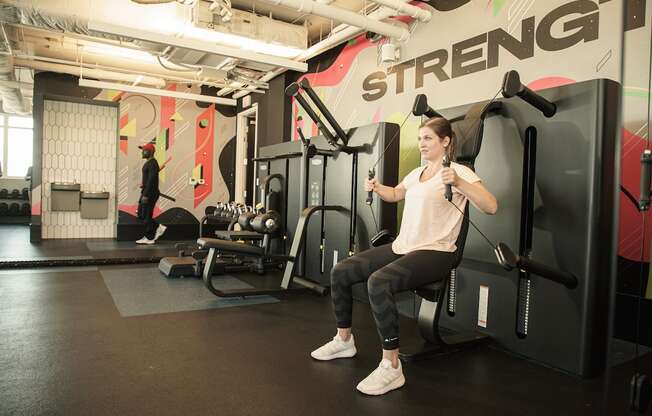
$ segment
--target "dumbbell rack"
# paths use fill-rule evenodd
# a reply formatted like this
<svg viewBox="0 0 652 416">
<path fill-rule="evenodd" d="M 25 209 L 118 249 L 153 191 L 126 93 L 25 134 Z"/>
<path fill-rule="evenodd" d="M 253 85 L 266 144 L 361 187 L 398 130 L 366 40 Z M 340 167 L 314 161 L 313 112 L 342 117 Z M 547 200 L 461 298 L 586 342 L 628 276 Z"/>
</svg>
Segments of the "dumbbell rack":
<svg viewBox="0 0 652 416">
<path fill-rule="evenodd" d="M 29 202 L 29 196 L 24 191 L 26 188 L 16 194 L 15 190 L 4 192 L 0 192 L 0 224 L 29 224 L 31 217 L 31 206 Z M 12 205 L 19 207 L 17 212 L 14 207 L 12 210 Z M 24 208 L 26 204 L 29 208 Z"/>
</svg>

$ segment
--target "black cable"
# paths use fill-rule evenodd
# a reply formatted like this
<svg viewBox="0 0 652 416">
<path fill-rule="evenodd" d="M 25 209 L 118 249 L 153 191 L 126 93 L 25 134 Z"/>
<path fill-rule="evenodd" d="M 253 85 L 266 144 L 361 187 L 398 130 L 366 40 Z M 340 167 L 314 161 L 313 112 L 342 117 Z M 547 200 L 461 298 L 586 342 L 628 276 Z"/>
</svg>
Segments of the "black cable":
<svg viewBox="0 0 652 416">
<path fill-rule="evenodd" d="M 480 234 L 488 243 L 491 246 L 492 250 L 496 250 L 497 244 L 492 243 L 490 239 L 476 226 L 464 212 L 457 207 L 457 205 L 450 200 L 449 202 L 462 214 L 464 218 L 468 220 L 469 222 Z M 496 98 L 502 91 L 502 85 L 496 93 L 487 103 L 482 109 L 479 113 L 481 117 L 489 106 L 493 103 Z M 482 118 L 478 118 L 477 122 L 478 124 L 482 122 Z"/>
<path fill-rule="evenodd" d="M 462 213 L 463 217 L 468 220 L 471 225 L 481 234 L 491 247 L 493 251 L 494 250 L 495 250 L 497 246 L 497 244 L 492 243 L 490 239 L 483 233 L 480 230 L 470 219 L 463 211 L 459 209 L 456 204 L 451 201 L 449 201 L 460 213 Z M 466 202 L 469 203 L 470 200 Z"/>
<path fill-rule="evenodd" d="M 403 121 L 400 125 L 399 129 L 398 130 L 393 136 L 385 147 L 383 151 L 379 156 L 375 163 L 374 164 L 370 169 L 371 170 L 375 168 L 376 166 L 384 156 L 384 155 L 389 148 L 393 141 L 399 136 L 402 129 L 405 123 L 408 119 L 409 118 L 411 113 L 408 113 Z"/>
<path fill-rule="evenodd" d="M 639 203 L 631 193 L 621 184 L 620 185 L 620 191 L 624 193 L 627 198 L 634 204 L 638 211 L 640 211 L 640 207 Z"/>
<path fill-rule="evenodd" d="M 374 212 L 372 208 L 371 210 L 371 204 L 370 206 L 372 217 L 373 220 L 377 231 L 376 230 L 377 234 L 380 230 L 379 229 L 378 223 L 375 217 L 375 213 Z"/>
<path fill-rule="evenodd" d="M 373 170 L 383 157 L 386 152 L 391 144 L 401 131 L 403 126 L 407 120 L 410 116 L 409 112 L 401 124 L 399 129 L 388 143 L 383 151 L 379 157 L 370 170 Z M 495 100 L 502 90 L 502 85 L 492 98 L 485 105 L 479 114 L 482 116 L 487 109 Z M 375 214 L 370 203 L 368 205 L 372 213 L 372 217 L 374 221 L 376 228 L 376 232 L 380 232 L 378 223 L 375 217 Z M 469 218 L 467 218 L 476 230 L 488 241 L 491 246 L 492 242 L 477 228 Z M 482 118 L 478 118 L 477 122 L 478 124 L 482 122 Z M 495 249 L 496 245 L 492 245 L 492 250 Z M 459 210 L 457 206 L 455 207 Z M 466 217 L 462 211 L 461 212 Z"/>
<path fill-rule="evenodd" d="M 397 131 L 390 140 L 385 147 L 379 157 L 374 164 L 369 170 L 371 171 L 375 169 L 376 166 L 384 156 L 384 155 L 389 148 L 393 141 L 399 136 L 402 129 L 404 125 L 410 116 L 411 113 L 408 113 L 400 125 L 399 129 Z M 374 223 L 376 228 L 376 233 L 380 232 L 379 225 L 377 219 L 375 218 L 375 214 L 371 203 L 367 203 L 368 206 L 371 212 Z"/>
</svg>

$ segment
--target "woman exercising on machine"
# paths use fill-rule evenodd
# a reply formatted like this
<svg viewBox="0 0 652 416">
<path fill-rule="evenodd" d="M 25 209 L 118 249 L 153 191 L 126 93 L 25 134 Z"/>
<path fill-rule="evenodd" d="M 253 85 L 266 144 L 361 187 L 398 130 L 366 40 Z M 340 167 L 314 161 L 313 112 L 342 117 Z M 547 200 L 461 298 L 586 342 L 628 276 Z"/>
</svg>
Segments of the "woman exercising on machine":
<svg viewBox="0 0 652 416">
<path fill-rule="evenodd" d="M 398 292 L 406 291 L 446 277 L 454 260 L 455 243 L 461 227 L 464 208 L 468 198 L 477 209 L 487 214 L 495 214 L 497 207 L 496 198 L 486 189 L 477 175 L 467 167 L 453 162 L 449 168 L 443 166 L 442 160 L 446 154 L 450 161 L 455 153 L 456 138 L 447 119 L 436 117 L 428 120 L 420 126 L 418 141 L 422 158 L 427 164 L 414 169 L 395 187 L 381 185 L 376 179 L 366 180 L 365 189 L 376 193 L 384 202 L 397 202 L 405 199 L 400 233 L 393 243 L 373 248 L 339 262 L 331 271 L 331 291 L 338 332 L 332 340 L 311 353 L 312 358 L 319 360 L 353 357 L 357 353 L 352 332 L 352 284 L 367 281 L 369 298 L 383 350 L 380 366 L 356 386 L 359 391 L 369 395 L 380 395 L 401 387 L 405 382 L 398 354 L 399 348 L 398 313 L 394 296 Z M 444 190 L 447 184 L 452 185 L 452 202 L 445 199 Z"/>
</svg>

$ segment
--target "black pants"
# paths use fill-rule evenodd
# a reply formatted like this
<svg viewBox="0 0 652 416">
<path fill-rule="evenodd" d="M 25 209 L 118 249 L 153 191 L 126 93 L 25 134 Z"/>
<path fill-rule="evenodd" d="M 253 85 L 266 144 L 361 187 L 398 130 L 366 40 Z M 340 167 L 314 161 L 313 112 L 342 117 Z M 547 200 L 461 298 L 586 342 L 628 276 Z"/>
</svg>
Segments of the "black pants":
<svg viewBox="0 0 652 416">
<path fill-rule="evenodd" d="M 150 197 L 146 203 L 144 203 L 142 208 L 143 212 L 143 218 L 145 226 L 145 237 L 151 240 L 154 240 L 156 230 L 159 224 L 153 219 L 153 215 L 155 206 L 158 199 L 158 195 L 157 197 Z"/>
<path fill-rule="evenodd" d="M 394 294 L 416 288 L 426 284 L 446 278 L 454 262 L 454 253 L 429 250 L 418 250 L 401 256 L 392 252 L 391 243 L 362 252 L 340 262 L 331 270 L 331 293 L 338 328 L 350 328 L 352 324 L 352 284 L 367 281 L 369 299 L 383 348 L 387 350 L 395 349 L 399 347 L 398 314 Z"/>
</svg>

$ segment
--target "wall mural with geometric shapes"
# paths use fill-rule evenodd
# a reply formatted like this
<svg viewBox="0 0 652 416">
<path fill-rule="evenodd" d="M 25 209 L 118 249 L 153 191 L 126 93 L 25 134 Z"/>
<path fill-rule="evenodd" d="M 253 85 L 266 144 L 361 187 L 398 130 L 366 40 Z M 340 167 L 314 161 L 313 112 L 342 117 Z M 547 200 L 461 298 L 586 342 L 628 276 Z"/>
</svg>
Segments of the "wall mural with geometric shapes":
<svg viewBox="0 0 652 416">
<path fill-rule="evenodd" d="M 131 239 L 135 236 L 128 230 L 143 223 L 136 216 L 140 193 L 142 160 L 139 146 L 151 142 L 155 147 L 155 157 L 160 166 L 159 183 L 160 192 L 177 200 L 174 202 L 164 198 L 159 198 L 154 214 L 160 222 L 170 225 L 196 225 L 204 214 L 205 208 L 220 201 L 229 201 L 233 171 L 230 162 L 221 167 L 219 160 L 231 161 L 234 155 L 221 155 L 225 149 L 232 153 L 230 142 L 235 140 L 235 109 L 213 104 L 209 105 L 188 100 L 103 90 L 94 99 L 119 102 L 120 107 L 119 124 L 119 146 L 117 184 L 118 206 L 118 239 Z M 169 84 L 167 90 L 200 93 L 197 87 L 188 88 L 186 84 Z"/>
</svg>

